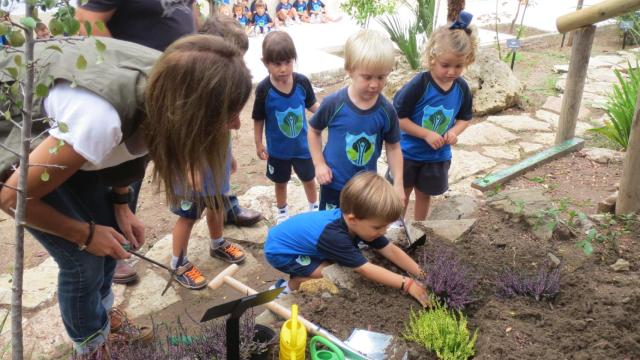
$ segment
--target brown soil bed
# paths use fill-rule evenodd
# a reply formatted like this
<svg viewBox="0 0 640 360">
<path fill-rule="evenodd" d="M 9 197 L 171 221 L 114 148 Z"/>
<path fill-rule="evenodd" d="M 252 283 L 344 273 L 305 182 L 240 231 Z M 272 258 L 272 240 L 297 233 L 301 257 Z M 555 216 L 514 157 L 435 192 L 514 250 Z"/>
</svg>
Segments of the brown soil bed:
<svg viewBox="0 0 640 360">
<path fill-rule="evenodd" d="M 635 264 L 640 260 L 640 228 L 637 221 L 613 226 L 620 233 L 616 240 L 613 236 L 600 243 L 594 242 L 594 253 L 587 257 L 575 244 L 581 237 L 562 239 L 555 237 L 547 242 L 536 239 L 527 225 L 513 222 L 503 213 L 487 208 L 480 208 L 475 228 L 458 243 L 453 244 L 430 235 L 423 251 L 429 252 L 439 246 L 450 247 L 472 271 L 478 281 L 474 295 L 477 300 L 465 309 L 471 331 L 478 330 L 476 359 L 634 359 L 640 357 L 640 291 L 638 287 L 638 269 L 633 267 L 630 272 L 615 272 L 608 267 L 620 256 Z M 304 295 L 300 305 L 307 317 L 344 339 L 357 327 L 395 335 L 402 334 L 411 309 L 417 310 L 418 303 L 394 290 L 362 280 L 352 291 L 343 290 L 339 295 L 326 299 L 319 296 Z M 576 155 L 567 157 L 539 168 L 511 182 L 505 189 L 553 185 L 549 193 L 554 199 L 569 198 L 578 210 L 594 213 L 591 203 L 606 195 L 618 177 L 621 165 L 598 165 Z M 547 258 L 549 251 L 562 260 L 560 294 L 552 301 L 536 301 L 531 298 L 504 299 L 497 296 L 494 283 L 497 274 L 508 268 L 535 271 Z M 414 344 L 408 344 L 410 359 L 428 359 L 436 357 Z M 525 179 L 557 173 L 544 185 Z"/>
</svg>

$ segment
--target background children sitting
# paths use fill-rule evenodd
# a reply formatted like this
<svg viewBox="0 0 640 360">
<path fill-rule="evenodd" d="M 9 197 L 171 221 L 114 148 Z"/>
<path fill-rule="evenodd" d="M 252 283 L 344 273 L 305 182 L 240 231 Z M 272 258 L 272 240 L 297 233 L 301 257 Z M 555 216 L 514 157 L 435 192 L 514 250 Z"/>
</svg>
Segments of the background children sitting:
<svg viewBox="0 0 640 360">
<path fill-rule="evenodd" d="M 257 155 L 261 160 L 267 160 L 267 169 L 266 176 L 275 183 L 276 204 L 278 209 L 276 220 L 278 224 L 289 217 L 287 202 L 287 184 L 290 179 L 292 166 L 302 183 L 309 203 L 309 211 L 318 210 L 314 168 L 307 142 L 307 123 L 305 113 L 305 108 L 314 113 L 319 106 L 310 82 L 304 75 L 292 72 L 297 55 L 294 43 L 288 33 L 278 31 L 267 35 L 262 43 L 263 61 L 270 75 L 257 85 L 252 116 L 254 120 L 254 132 Z M 267 149 L 263 146 L 262 135 L 266 124 Z"/>
<path fill-rule="evenodd" d="M 351 79 L 351 84 L 324 99 L 318 111 L 311 120 L 308 136 L 309 146 L 315 167 L 316 177 L 321 186 L 320 195 L 320 210 L 339 207 L 340 191 L 348 180 L 360 171 L 376 171 L 378 159 L 384 142 L 389 166 L 394 177 L 399 180 L 402 176 L 402 155 L 400 147 L 400 131 L 396 113 L 393 107 L 381 93 L 385 85 L 387 77 L 395 65 L 394 48 L 390 40 L 382 33 L 371 30 L 362 30 L 347 40 L 345 47 L 345 68 Z M 328 139 L 323 152 L 321 132 L 328 127 Z M 401 199 L 404 200 L 404 190 L 400 181 L 394 185 Z"/>
<path fill-rule="evenodd" d="M 236 3 L 233 7 L 233 16 L 243 28 L 247 28 L 249 25 L 250 21 L 248 17 L 246 16 L 244 6 L 240 3 Z"/>
<path fill-rule="evenodd" d="M 253 30 L 255 34 L 264 34 L 269 32 L 274 26 L 273 21 L 269 15 L 266 11 L 266 4 L 261 0 L 259 0 L 254 3 L 256 9 L 252 17 L 252 24 L 255 28 Z"/>
<path fill-rule="evenodd" d="M 286 26 L 292 25 L 293 21 L 300 21 L 297 16 L 297 12 L 289 2 L 289 0 L 280 0 L 280 1 L 276 8 L 276 15 L 278 19 Z"/>
<path fill-rule="evenodd" d="M 286 287 L 284 291 L 297 290 L 302 282 L 315 278 L 321 278 L 323 268 L 334 262 L 352 269 L 368 279 L 402 291 L 411 295 L 426 307 L 429 303 L 426 289 L 412 279 L 390 271 L 380 266 L 372 264 L 363 256 L 358 246 L 360 242 L 365 243 L 398 267 L 415 277 L 424 276 L 418 264 L 402 250 L 384 237 L 388 224 L 396 220 L 402 213 L 403 204 L 391 185 L 383 177 L 371 172 L 363 172 L 352 178 L 343 189 L 341 197 L 342 210 L 338 209 L 300 214 L 274 227 L 270 230 L 264 246 L 265 258 L 275 268 L 290 275 L 289 283 L 281 279 L 276 282 L 275 287 Z"/>
<path fill-rule="evenodd" d="M 307 8 L 307 4 L 306 1 L 302 0 L 295 0 L 293 4 L 293 8 L 295 9 L 298 19 L 304 22 L 309 22 L 309 16 Z"/>
<path fill-rule="evenodd" d="M 425 220 L 429 210 L 431 196 L 443 194 L 448 188 L 448 172 L 452 159 L 451 145 L 457 144 L 457 138 L 467 127 L 472 117 L 472 96 L 468 85 L 461 76 L 465 68 L 474 62 L 477 46 L 477 39 L 475 27 L 469 27 L 472 15 L 462 11 L 459 20 L 452 24 L 438 28 L 430 37 L 423 55 L 423 66 L 429 71 L 420 73 L 398 91 L 394 98 L 394 105 L 400 118 L 401 138 L 401 146 L 404 159 L 403 182 L 406 197 L 405 209 L 412 191 L 415 189 L 415 198 L 414 220 Z"/>
</svg>

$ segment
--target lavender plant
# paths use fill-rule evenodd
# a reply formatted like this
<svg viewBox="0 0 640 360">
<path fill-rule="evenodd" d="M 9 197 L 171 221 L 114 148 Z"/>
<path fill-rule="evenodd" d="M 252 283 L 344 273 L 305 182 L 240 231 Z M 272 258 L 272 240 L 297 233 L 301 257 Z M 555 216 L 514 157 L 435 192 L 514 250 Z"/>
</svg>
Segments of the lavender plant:
<svg viewBox="0 0 640 360">
<path fill-rule="evenodd" d="M 496 282 L 498 296 L 509 298 L 517 296 L 528 296 L 532 297 L 537 301 L 544 299 L 550 300 L 556 297 L 559 292 L 560 284 L 560 267 L 552 267 L 547 263 L 543 263 L 538 269 L 536 274 L 524 274 L 510 269 L 499 275 Z"/>
<path fill-rule="evenodd" d="M 428 253 L 424 251 L 420 260 L 420 264 L 422 269 L 426 275 L 422 280 L 428 288 L 432 291 L 434 295 L 448 307 L 456 310 L 460 310 L 473 301 L 472 294 L 477 281 L 470 274 L 470 269 L 461 263 L 460 259 L 453 253 L 452 249 L 441 247 L 436 247 L 434 251 Z"/>
</svg>

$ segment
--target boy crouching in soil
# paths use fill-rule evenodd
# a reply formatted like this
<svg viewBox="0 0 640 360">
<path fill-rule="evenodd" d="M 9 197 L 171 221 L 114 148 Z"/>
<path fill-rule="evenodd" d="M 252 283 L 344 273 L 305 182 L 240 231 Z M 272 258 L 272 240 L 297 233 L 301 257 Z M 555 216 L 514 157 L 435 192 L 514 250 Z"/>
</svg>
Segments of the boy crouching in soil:
<svg viewBox="0 0 640 360">
<path fill-rule="evenodd" d="M 419 301 L 423 306 L 429 306 L 429 301 L 426 289 L 412 279 L 390 271 L 380 266 L 372 264 L 363 256 L 358 246 L 361 241 L 377 251 L 390 261 L 413 276 L 422 276 L 420 266 L 402 250 L 384 237 L 388 225 L 399 218 L 403 210 L 403 204 L 392 186 L 385 179 L 373 172 L 362 172 L 351 179 L 345 186 L 340 195 L 341 208 L 327 211 L 311 212 L 300 214 L 272 228 L 269 232 L 264 248 L 267 261 L 275 268 L 290 275 L 289 283 L 282 279 L 276 281 L 275 287 L 285 287 L 284 293 L 293 290 L 297 290 L 302 282 L 315 278 L 321 278 L 323 268 L 334 262 L 353 269 L 366 278 L 409 294 Z"/>
</svg>

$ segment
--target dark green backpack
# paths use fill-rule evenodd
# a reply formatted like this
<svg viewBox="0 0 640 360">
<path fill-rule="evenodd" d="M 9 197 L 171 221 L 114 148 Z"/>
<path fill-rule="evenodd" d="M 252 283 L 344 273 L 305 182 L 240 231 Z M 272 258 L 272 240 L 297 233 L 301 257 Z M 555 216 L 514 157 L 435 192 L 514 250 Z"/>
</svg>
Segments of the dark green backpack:
<svg viewBox="0 0 640 360">
<path fill-rule="evenodd" d="M 76 86 L 90 90 L 110 102 L 119 114 L 122 125 L 123 141 L 133 134 L 137 128 L 143 115 L 144 90 L 148 73 L 162 52 L 133 43 L 107 38 L 75 38 L 56 41 L 39 42 L 35 44 L 34 58 L 37 60 L 35 84 L 44 84 L 50 88 L 58 81 L 67 81 Z M 16 68 L 16 57 L 21 56 L 24 63 L 24 54 L 13 49 L 0 50 L 0 68 L 5 70 L 0 75 L 0 82 L 4 85 L 11 85 L 15 80 L 9 76 L 8 68 Z M 20 130 L 7 121 L 0 123 L 0 139 L 7 147 L 18 150 L 20 141 Z M 3 179 L 11 172 L 13 167 L 18 161 L 17 155 L 0 148 L 0 174 L 4 174 Z M 8 104 L 22 101 L 22 93 L 5 99 L 0 103 L 0 110 L 3 114 L 9 109 Z M 42 105 L 43 98 L 37 98 L 34 102 L 34 119 L 45 117 Z M 32 133 L 34 137 L 49 127 L 49 121 L 35 122 Z M 20 124 L 22 120 L 20 110 L 15 106 L 11 106 L 12 119 Z M 86 68 L 80 70 L 76 65 L 81 55 L 86 61 Z M 97 39 L 105 45 L 106 49 L 101 53 L 97 50 L 96 43 Z M 34 141 L 32 148 L 36 146 Z"/>
</svg>

